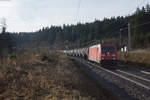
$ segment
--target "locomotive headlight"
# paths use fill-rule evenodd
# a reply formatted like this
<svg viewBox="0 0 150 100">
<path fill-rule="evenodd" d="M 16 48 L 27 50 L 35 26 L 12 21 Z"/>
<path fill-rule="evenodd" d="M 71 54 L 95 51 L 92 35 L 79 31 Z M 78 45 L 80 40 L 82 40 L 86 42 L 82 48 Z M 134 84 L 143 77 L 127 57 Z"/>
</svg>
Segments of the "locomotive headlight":
<svg viewBox="0 0 150 100">
<path fill-rule="evenodd" d="M 115 57 L 117 55 L 113 54 L 112 53 L 112 57 Z"/>
<path fill-rule="evenodd" d="M 116 58 L 113 58 L 113 60 L 116 60 Z"/>
</svg>

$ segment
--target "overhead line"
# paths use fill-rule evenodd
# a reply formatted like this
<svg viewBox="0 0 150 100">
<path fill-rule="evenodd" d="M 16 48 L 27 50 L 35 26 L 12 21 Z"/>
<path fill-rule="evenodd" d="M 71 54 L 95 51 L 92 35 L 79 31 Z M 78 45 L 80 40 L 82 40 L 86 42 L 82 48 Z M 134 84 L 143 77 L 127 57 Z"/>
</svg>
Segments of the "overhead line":
<svg viewBox="0 0 150 100">
<path fill-rule="evenodd" d="M 144 23 L 131 27 L 131 29 L 132 29 L 145 25 L 150 24 L 150 20 L 149 22 Z M 129 28 L 127 27 L 123 28 L 120 29 L 125 30 Z"/>
<path fill-rule="evenodd" d="M 117 31 L 120 31 L 120 29 L 115 29 L 110 31 L 111 31 L 106 33 L 105 38 L 107 38 L 107 37 L 111 37 L 112 35 L 109 35 L 109 33 L 113 32 L 114 31 L 117 32 Z M 140 27 L 140 26 L 147 25 L 147 24 L 150 24 L 150 21 L 149 22 L 144 23 L 131 27 L 131 29 L 134 29 L 134 28 Z M 125 30 L 128 29 L 128 27 L 121 28 L 121 30 Z M 93 42 L 93 40 L 87 43 L 84 44 L 88 44 Z M 109 35 L 109 36 L 108 35 Z M 95 42 L 95 41 L 94 42 Z"/>
<path fill-rule="evenodd" d="M 150 24 L 150 20 L 149 22 L 140 24 L 130 28 L 136 28 L 140 26 L 147 25 L 145 24 Z"/>
<path fill-rule="evenodd" d="M 81 1 L 83 0 L 79 0 L 77 10 L 76 14 L 75 21 L 76 22 L 78 18 L 81 5 Z"/>
</svg>

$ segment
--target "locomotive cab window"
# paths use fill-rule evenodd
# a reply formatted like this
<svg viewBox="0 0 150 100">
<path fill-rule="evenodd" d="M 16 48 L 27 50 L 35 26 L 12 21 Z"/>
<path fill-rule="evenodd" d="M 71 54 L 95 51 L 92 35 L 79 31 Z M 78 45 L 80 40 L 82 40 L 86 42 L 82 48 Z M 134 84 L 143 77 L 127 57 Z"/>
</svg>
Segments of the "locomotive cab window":
<svg viewBox="0 0 150 100">
<path fill-rule="evenodd" d="M 102 48 L 102 52 L 114 52 L 115 51 L 115 47 L 111 46 L 103 46 Z"/>
</svg>

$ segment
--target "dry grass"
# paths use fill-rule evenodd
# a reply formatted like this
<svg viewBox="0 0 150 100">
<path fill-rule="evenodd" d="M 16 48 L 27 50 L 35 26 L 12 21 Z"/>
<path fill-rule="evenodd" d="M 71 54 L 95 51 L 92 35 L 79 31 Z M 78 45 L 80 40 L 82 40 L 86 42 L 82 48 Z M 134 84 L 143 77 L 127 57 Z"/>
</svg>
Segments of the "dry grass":
<svg viewBox="0 0 150 100">
<path fill-rule="evenodd" d="M 81 72 L 65 55 L 59 54 L 55 52 L 47 52 L 41 53 L 25 52 L 25 53 L 13 56 L 6 58 L 0 60 L 0 100 L 111 100 L 113 99 L 111 95 L 105 90 L 101 88 L 93 82 L 83 74 Z M 43 61 L 43 55 L 45 59 Z"/>
<path fill-rule="evenodd" d="M 132 52 L 120 53 L 119 51 L 118 55 L 118 59 L 121 61 L 134 63 L 138 64 L 142 64 L 147 67 L 150 66 L 150 52 L 144 52 L 146 53 L 141 52 L 143 53 Z"/>
</svg>

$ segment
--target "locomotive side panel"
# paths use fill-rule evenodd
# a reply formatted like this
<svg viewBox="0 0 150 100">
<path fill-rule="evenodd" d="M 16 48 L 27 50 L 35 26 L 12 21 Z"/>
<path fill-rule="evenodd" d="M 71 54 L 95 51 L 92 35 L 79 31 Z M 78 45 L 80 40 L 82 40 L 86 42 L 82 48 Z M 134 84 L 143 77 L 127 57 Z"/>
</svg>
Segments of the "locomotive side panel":
<svg viewBox="0 0 150 100">
<path fill-rule="evenodd" d="M 100 55 L 101 51 L 100 48 L 100 44 L 96 45 L 89 47 L 89 51 L 88 58 L 90 61 L 94 61 L 95 62 L 100 63 L 101 59 Z"/>
</svg>

